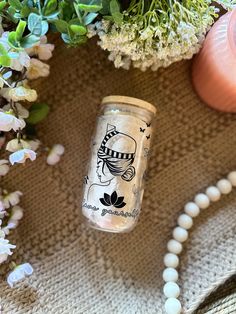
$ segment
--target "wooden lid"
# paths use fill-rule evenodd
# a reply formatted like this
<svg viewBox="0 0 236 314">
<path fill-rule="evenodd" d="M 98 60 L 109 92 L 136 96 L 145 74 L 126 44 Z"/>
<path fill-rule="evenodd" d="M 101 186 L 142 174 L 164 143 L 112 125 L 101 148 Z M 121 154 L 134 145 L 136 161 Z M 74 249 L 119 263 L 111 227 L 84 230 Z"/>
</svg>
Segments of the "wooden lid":
<svg viewBox="0 0 236 314">
<path fill-rule="evenodd" d="M 116 103 L 123 104 L 127 104 L 142 108 L 147 110 L 151 112 L 155 115 L 157 110 L 153 105 L 148 102 L 144 101 L 140 99 L 126 96 L 113 95 L 111 96 L 107 96 L 103 98 L 102 103 L 103 104 Z"/>
</svg>

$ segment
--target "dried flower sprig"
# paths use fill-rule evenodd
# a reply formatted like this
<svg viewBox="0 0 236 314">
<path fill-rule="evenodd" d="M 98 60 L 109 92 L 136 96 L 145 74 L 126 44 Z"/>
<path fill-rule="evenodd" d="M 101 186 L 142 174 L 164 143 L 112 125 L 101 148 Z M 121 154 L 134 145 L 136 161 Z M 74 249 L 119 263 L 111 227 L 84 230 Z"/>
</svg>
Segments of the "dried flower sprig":
<svg viewBox="0 0 236 314">
<path fill-rule="evenodd" d="M 172 63 L 184 59 L 190 59 L 194 54 L 198 52 L 207 32 L 217 16 L 219 9 L 209 0 L 190 1 L 164 0 L 160 1 L 154 0 L 150 1 L 140 0 L 132 0 L 127 10 L 123 12 L 123 20 L 119 23 L 117 23 L 104 19 L 91 27 L 91 34 L 98 34 L 100 40 L 99 45 L 104 49 L 109 51 L 109 59 L 113 61 L 116 67 L 122 67 L 128 69 L 132 63 L 134 67 L 144 70 L 148 68 L 155 70 L 162 66 L 166 67 Z M 217 1 L 221 4 L 228 8 L 233 8 L 235 1 Z"/>
</svg>

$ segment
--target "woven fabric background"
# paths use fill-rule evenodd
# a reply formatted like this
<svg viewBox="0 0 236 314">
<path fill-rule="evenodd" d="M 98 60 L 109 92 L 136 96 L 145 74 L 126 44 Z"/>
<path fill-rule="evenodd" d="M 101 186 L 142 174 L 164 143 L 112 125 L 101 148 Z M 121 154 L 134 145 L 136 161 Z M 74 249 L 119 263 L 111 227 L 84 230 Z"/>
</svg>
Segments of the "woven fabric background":
<svg viewBox="0 0 236 314">
<path fill-rule="evenodd" d="M 94 41 L 77 49 L 67 49 L 56 39 L 57 48 L 51 61 L 51 74 L 49 78 L 36 83 L 41 101 L 47 101 L 51 106 L 51 114 L 39 127 L 40 138 L 47 144 L 61 143 L 65 145 L 66 153 L 61 163 L 54 168 L 46 165 L 44 156 L 39 156 L 37 162 L 29 163 L 24 167 L 16 166 L 4 180 L 4 184 L 9 190 L 20 189 L 24 194 L 22 205 L 25 209 L 25 216 L 11 241 L 19 246 L 12 259 L 18 263 L 29 261 L 35 269 L 33 276 L 12 290 L 1 280 L 0 284 L 2 312 L 8 314 L 48 313 L 53 314 L 163 314 L 162 278 L 163 262 L 167 242 L 185 203 L 193 199 L 194 195 L 207 187 L 236 167 L 236 116 L 213 111 L 202 103 L 192 89 L 190 75 L 191 61 L 180 62 L 157 72 L 143 72 L 133 69 L 129 72 L 115 69 L 107 59 L 106 54 L 97 47 Z M 134 231 L 128 234 L 109 234 L 88 229 L 82 222 L 81 212 L 82 182 L 89 156 L 90 141 L 100 101 L 104 96 L 114 94 L 133 96 L 152 102 L 158 108 L 148 180 L 140 220 Z M 222 197 L 221 201 L 201 213 L 190 232 L 190 237 L 181 256 L 180 279 L 182 299 L 186 313 L 192 313 L 206 296 L 236 271 L 236 221 L 235 217 L 236 189 L 228 196 Z M 7 269 L 1 266 L 1 275 Z"/>
</svg>

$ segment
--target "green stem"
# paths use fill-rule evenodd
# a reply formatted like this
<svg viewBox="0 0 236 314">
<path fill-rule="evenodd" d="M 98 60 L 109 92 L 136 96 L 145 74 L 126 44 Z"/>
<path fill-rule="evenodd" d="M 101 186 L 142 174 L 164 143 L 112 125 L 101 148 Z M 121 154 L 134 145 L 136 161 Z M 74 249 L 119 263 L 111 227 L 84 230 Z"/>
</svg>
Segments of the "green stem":
<svg viewBox="0 0 236 314">
<path fill-rule="evenodd" d="M 83 24 L 83 20 L 81 16 L 80 11 L 76 5 L 76 3 L 74 3 L 74 7 L 77 15 L 79 19 L 81 24 Z"/>
</svg>

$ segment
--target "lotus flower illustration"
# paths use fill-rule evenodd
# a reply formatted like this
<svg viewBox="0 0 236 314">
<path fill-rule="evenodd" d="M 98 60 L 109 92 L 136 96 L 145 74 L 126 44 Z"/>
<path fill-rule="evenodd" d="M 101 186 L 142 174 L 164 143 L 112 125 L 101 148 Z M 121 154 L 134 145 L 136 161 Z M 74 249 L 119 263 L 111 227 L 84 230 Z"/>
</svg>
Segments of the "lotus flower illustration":
<svg viewBox="0 0 236 314">
<path fill-rule="evenodd" d="M 104 192 L 104 197 L 102 198 L 100 198 L 100 202 L 105 206 L 114 206 L 116 208 L 122 208 L 127 204 L 124 202 L 124 198 L 123 196 L 119 197 L 118 196 L 116 191 L 115 191 L 110 195 Z"/>
</svg>

